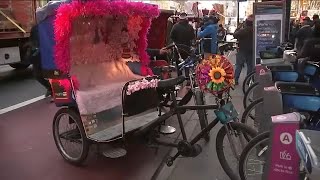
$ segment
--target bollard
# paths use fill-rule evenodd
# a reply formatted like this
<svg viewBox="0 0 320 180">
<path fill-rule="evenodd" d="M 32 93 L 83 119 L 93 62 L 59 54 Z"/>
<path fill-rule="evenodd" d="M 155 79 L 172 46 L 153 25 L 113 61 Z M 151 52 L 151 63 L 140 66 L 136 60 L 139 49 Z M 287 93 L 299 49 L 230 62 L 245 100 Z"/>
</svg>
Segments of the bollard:
<svg viewBox="0 0 320 180">
<path fill-rule="evenodd" d="M 258 116 L 260 121 L 259 122 L 259 132 L 263 132 L 271 130 L 270 129 L 272 124 L 271 121 L 271 116 L 273 116 L 283 114 L 283 109 L 282 96 L 275 86 L 271 86 L 269 87 L 265 87 L 263 91 L 263 98 L 264 98 L 262 107 L 256 109 L 261 109 L 257 112 L 259 112 Z M 257 118 L 257 113 L 256 116 Z"/>
<path fill-rule="evenodd" d="M 269 147 L 267 164 L 266 169 L 264 172 L 263 180 L 273 180 L 281 178 L 281 180 L 299 180 L 299 166 L 300 161 L 299 156 L 296 150 L 295 134 L 299 127 L 300 118 L 300 114 L 296 113 L 290 113 L 274 116 L 272 116 L 272 124 L 271 139 Z"/>
</svg>

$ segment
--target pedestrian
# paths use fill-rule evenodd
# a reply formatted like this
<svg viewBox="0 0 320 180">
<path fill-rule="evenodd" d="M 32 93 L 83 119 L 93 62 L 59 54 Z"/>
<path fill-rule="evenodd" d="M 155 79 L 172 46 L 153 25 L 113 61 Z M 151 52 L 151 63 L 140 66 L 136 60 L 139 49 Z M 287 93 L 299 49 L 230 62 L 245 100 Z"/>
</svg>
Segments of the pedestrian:
<svg viewBox="0 0 320 180">
<path fill-rule="evenodd" d="M 295 48 L 297 51 L 298 53 L 301 49 L 304 41 L 312 36 L 312 27 L 314 23 L 309 17 L 305 17 L 302 22 L 302 27 L 297 31 L 296 36 L 295 44 Z"/>
<path fill-rule="evenodd" d="M 295 44 L 295 40 L 297 32 L 299 29 L 299 24 L 294 20 L 293 19 L 290 23 L 290 29 L 289 38 L 289 42 L 293 44 L 293 45 Z"/>
<path fill-rule="evenodd" d="M 313 23 L 314 23 L 319 20 L 319 15 L 318 14 L 314 14 L 312 18 Z"/>
<path fill-rule="evenodd" d="M 173 27 L 170 34 L 170 37 L 175 44 L 177 44 L 178 49 L 179 47 L 179 52 L 181 56 L 182 59 L 186 59 L 189 55 L 190 49 L 192 45 L 192 42 L 195 38 L 195 32 L 193 27 L 189 23 L 187 18 L 187 14 L 183 12 L 179 16 L 179 20 Z M 178 58 L 179 58 L 177 54 L 174 54 L 176 65 L 177 65 L 180 63 Z M 179 69 L 178 71 L 178 75 L 181 75 L 182 73 Z"/>
<path fill-rule="evenodd" d="M 217 39 L 218 26 L 217 24 L 219 20 L 220 19 L 215 16 L 205 16 L 203 20 L 204 21 L 204 25 L 201 28 L 197 35 L 198 38 L 209 38 L 204 40 L 203 41 L 201 45 L 203 50 L 204 56 L 205 60 L 206 59 L 213 54 L 217 54 L 218 48 L 218 37 Z"/>
<path fill-rule="evenodd" d="M 35 78 L 39 83 L 45 87 L 47 91 L 46 92 L 45 97 L 47 97 L 51 96 L 51 97 L 52 98 L 52 92 L 51 86 L 48 80 L 44 78 L 42 70 L 41 62 L 41 58 L 39 48 L 38 28 L 38 25 L 37 24 L 32 27 L 30 36 L 31 42 L 32 51 L 31 60 L 30 60 L 33 66 L 33 73 Z M 51 99 L 51 101 L 53 100 Z"/>
<path fill-rule="evenodd" d="M 182 49 L 181 55 L 183 56 L 182 58 L 184 59 L 188 57 L 188 53 L 183 53 L 183 51 L 189 52 L 192 42 L 195 38 L 195 34 L 194 29 L 189 23 L 187 18 L 187 14 L 185 13 L 181 13 L 179 16 L 179 20 L 172 28 L 170 35 L 170 37 L 174 43 L 178 45 L 179 49 Z M 184 46 L 179 46 L 179 44 L 182 45 Z"/>
<path fill-rule="evenodd" d="M 226 30 L 221 23 L 220 25 L 219 23 L 218 31 L 217 35 L 218 33 L 218 41 L 225 41 L 226 34 Z"/>
<path fill-rule="evenodd" d="M 247 66 L 247 75 L 251 73 L 252 72 L 254 68 L 253 45 L 253 15 L 249 15 L 243 24 L 238 27 L 233 34 L 234 38 L 238 40 L 239 50 L 236 55 L 236 61 L 235 80 L 235 84 L 238 85 L 239 83 L 239 78 L 243 67 L 245 63 Z"/>
</svg>

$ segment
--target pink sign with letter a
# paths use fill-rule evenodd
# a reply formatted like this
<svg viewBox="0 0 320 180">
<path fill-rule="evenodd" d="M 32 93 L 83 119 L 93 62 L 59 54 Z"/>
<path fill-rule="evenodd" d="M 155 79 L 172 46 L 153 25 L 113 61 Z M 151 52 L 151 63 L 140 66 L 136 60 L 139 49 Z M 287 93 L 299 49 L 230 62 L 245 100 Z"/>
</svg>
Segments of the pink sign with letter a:
<svg viewBox="0 0 320 180">
<path fill-rule="evenodd" d="M 299 157 L 296 148 L 295 133 L 298 128 L 299 130 L 299 123 L 300 117 L 295 113 L 288 113 L 290 114 L 285 114 L 272 117 L 273 128 L 272 129 L 272 138 L 271 155 L 268 163 L 270 163 L 268 167 L 267 174 L 268 180 L 273 180 L 281 178 L 281 180 L 299 180 Z"/>
<path fill-rule="evenodd" d="M 268 70 L 268 69 L 260 64 L 257 64 L 255 67 L 256 75 L 264 75 Z"/>
</svg>

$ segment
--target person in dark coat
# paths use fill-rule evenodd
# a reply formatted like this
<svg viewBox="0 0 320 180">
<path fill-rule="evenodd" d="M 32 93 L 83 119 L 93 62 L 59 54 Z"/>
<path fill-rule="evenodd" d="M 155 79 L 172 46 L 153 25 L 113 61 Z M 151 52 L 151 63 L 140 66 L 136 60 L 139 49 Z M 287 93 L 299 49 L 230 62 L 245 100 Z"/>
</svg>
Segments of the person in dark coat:
<svg viewBox="0 0 320 180">
<path fill-rule="evenodd" d="M 187 14 L 185 13 L 181 13 L 179 17 L 179 21 L 173 26 L 170 35 L 170 37 L 175 44 L 177 44 L 178 48 L 182 50 L 180 52 L 183 59 L 184 59 L 188 57 L 189 48 L 191 47 L 192 43 L 192 42 L 195 38 L 195 33 L 193 28 L 189 23 L 187 19 Z M 181 45 L 183 46 L 178 46 Z"/>
<path fill-rule="evenodd" d="M 254 68 L 253 45 L 253 15 L 249 15 L 244 24 L 237 28 L 233 34 L 234 38 L 238 40 L 239 50 L 236 55 L 236 64 L 235 77 L 235 81 L 236 85 L 238 85 L 238 81 L 245 62 L 247 66 L 247 74 L 251 73 L 252 72 Z"/>
<path fill-rule="evenodd" d="M 312 37 L 312 27 L 314 24 L 314 22 L 308 17 L 306 17 L 303 19 L 302 26 L 297 32 L 296 35 L 295 47 L 298 52 L 300 51 L 303 46 L 303 42 L 307 39 L 311 37 Z"/>
<path fill-rule="evenodd" d="M 186 13 L 181 13 L 179 17 L 179 21 L 174 25 L 171 31 L 170 36 L 172 40 L 177 46 L 179 48 L 179 52 L 181 56 L 182 59 L 186 59 L 189 55 L 190 49 L 192 45 L 192 42 L 195 38 L 195 32 L 193 27 L 189 24 Z M 176 64 L 179 64 L 178 55 L 174 53 L 174 57 Z M 183 73 L 180 71 L 178 71 L 178 75 L 180 75 Z"/>
</svg>

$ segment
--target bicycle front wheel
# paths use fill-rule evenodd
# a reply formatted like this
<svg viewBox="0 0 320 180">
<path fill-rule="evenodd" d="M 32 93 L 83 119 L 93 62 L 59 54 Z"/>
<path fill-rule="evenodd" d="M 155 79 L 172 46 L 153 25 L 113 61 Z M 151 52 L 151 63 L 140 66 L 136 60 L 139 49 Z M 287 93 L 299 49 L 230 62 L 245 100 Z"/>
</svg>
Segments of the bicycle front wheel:
<svg viewBox="0 0 320 180">
<path fill-rule="evenodd" d="M 260 124 L 259 119 L 256 118 L 256 110 L 263 108 L 263 98 L 259 98 L 251 103 L 245 110 L 242 115 L 241 119 L 241 123 L 245 124 L 256 129 L 258 129 L 259 125 Z"/>
<path fill-rule="evenodd" d="M 260 83 L 256 82 L 254 83 L 249 87 L 245 93 L 243 100 L 243 104 L 244 108 L 246 108 L 253 102 L 255 102 L 253 101 L 257 99 L 254 99 L 254 93 L 255 89 L 260 85 L 258 84 Z"/>
<path fill-rule="evenodd" d="M 271 132 L 265 132 L 260 134 L 251 140 L 244 149 L 242 153 L 241 154 L 239 162 L 239 173 L 241 180 L 258 180 L 262 179 L 262 177 L 266 163 L 267 153 L 269 143 L 270 133 Z"/>
<path fill-rule="evenodd" d="M 238 164 L 242 150 L 243 149 L 244 149 L 248 141 L 245 137 L 245 136 L 250 137 L 250 139 L 254 138 L 257 134 L 255 130 L 244 124 L 236 122 L 232 122 L 223 126 L 219 131 L 217 135 L 216 142 L 216 150 L 218 158 L 219 161 L 222 167 L 225 172 L 229 177 L 232 180 L 236 180 L 240 179 L 239 175 L 238 174 Z M 231 147 L 229 147 L 225 148 L 224 143 L 225 138 L 226 139 L 230 142 L 228 143 Z M 232 157 L 232 154 L 235 159 L 227 161 L 227 157 Z M 240 142 L 240 146 L 235 144 L 237 143 L 235 142 Z M 231 152 L 227 151 L 231 150 Z"/>
<path fill-rule="evenodd" d="M 243 82 L 242 86 L 242 90 L 244 94 L 245 94 L 247 90 L 255 81 L 254 77 L 255 73 L 255 71 L 252 72 L 246 76 Z"/>
</svg>

